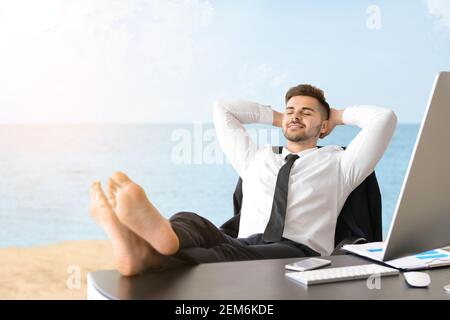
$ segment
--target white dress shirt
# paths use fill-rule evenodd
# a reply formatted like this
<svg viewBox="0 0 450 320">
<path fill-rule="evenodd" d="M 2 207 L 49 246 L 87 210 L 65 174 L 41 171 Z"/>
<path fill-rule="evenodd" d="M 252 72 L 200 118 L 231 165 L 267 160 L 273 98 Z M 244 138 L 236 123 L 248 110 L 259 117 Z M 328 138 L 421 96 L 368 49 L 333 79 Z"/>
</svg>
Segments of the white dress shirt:
<svg viewBox="0 0 450 320">
<path fill-rule="evenodd" d="M 356 125 L 362 129 L 345 150 L 336 145 L 330 145 L 319 148 L 313 148 L 297 153 L 300 158 L 296 160 L 291 169 L 288 190 L 287 207 L 283 237 L 308 246 L 322 255 L 329 255 L 333 251 L 335 231 L 338 216 L 349 194 L 372 172 L 385 151 L 395 130 L 397 119 L 393 111 L 383 108 L 371 106 L 352 106 L 345 109 L 343 113 L 343 122 L 347 125 Z M 259 147 L 253 142 L 243 125 L 251 123 L 273 124 L 273 110 L 268 106 L 246 101 L 231 101 L 215 100 L 214 105 L 214 121 L 218 139 L 223 151 L 243 181 L 242 187 L 243 193 L 239 232 L 238 237 L 247 237 L 253 234 L 263 233 L 270 218 L 278 171 L 285 162 L 285 157 L 292 152 L 284 147 L 281 155 L 273 152 L 271 146 Z"/>
</svg>

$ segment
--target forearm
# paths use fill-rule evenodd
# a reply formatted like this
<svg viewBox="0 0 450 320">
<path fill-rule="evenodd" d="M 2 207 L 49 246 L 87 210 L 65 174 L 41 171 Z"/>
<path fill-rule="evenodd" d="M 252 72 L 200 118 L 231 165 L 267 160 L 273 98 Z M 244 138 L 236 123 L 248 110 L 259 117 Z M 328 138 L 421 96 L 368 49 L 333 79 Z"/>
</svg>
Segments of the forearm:
<svg viewBox="0 0 450 320">
<path fill-rule="evenodd" d="M 343 124 L 350 125 L 355 125 L 363 129 L 367 127 L 377 125 L 377 124 L 382 126 L 394 120 L 396 121 L 396 117 L 392 110 L 386 108 L 364 105 L 359 106 L 350 106 L 343 110 L 342 114 L 342 118 Z"/>
<path fill-rule="evenodd" d="M 271 108 L 257 103 L 245 101 L 233 101 L 215 100 L 213 110 L 214 123 L 218 141 L 223 151 L 239 175 L 243 177 L 248 166 L 251 162 L 257 150 L 257 145 L 253 142 L 243 124 L 258 123 L 272 124 L 273 120 L 273 112 Z"/>
<path fill-rule="evenodd" d="M 255 102 L 240 100 L 235 101 L 223 100 L 216 100 L 214 103 L 214 109 L 215 119 L 230 124 L 231 120 L 236 120 L 241 124 L 261 123 L 262 124 L 273 124 L 273 112 L 270 106 L 261 104 Z"/>
<path fill-rule="evenodd" d="M 343 117 L 343 123 L 350 125 L 356 125 L 362 129 L 347 147 L 342 158 L 341 165 L 346 179 L 349 184 L 356 187 L 359 183 L 373 171 L 376 165 L 383 155 L 394 133 L 398 119 L 392 110 L 384 108 L 369 106 L 359 106 L 357 107 L 349 107 L 344 110 Z"/>
</svg>

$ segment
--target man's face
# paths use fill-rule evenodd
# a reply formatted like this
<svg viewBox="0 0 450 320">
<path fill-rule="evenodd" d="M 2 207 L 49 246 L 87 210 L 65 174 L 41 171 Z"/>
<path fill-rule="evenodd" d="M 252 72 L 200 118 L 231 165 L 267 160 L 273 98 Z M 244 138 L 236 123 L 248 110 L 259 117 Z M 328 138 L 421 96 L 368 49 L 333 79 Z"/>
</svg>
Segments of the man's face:
<svg viewBox="0 0 450 320">
<path fill-rule="evenodd" d="M 307 141 L 311 139 L 318 139 L 321 133 L 326 129 L 324 123 L 328 121 L 322 118 L 321 109 L 322 108 L 318 100 L 312 97 L 306 96 L 294 96 L 287 102 L 282 123 L 282 129 L 285 136 L 290 142 L 296 142 Z"/>
</svg>

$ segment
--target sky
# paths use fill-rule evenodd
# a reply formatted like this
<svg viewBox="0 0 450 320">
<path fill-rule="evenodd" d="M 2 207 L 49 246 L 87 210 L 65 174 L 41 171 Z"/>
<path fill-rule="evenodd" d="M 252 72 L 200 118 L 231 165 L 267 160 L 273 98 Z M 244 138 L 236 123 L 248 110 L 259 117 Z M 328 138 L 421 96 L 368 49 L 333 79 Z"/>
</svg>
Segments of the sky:
<svg viewBox="0 0 450 320">
<path fill-rule="evenodd" d="M 377 105 L 393 109 L 401 122 L 421 122 L 434 79 L 439 71 L 450 70 L 450 0 L 347 1 L 249 0 L 234 1 L 170 0 L 0 0 L 0 123 L 189 123 L 195 121 L 212 122 L 212 102 L 217 98 L 244 99 L 272 105 L 274 109 L 283 110 L 286 89 L 301 83 L 310 83 L 323 89 L 330 104 L 336 108 L 362 104 Z"/>
</svg>

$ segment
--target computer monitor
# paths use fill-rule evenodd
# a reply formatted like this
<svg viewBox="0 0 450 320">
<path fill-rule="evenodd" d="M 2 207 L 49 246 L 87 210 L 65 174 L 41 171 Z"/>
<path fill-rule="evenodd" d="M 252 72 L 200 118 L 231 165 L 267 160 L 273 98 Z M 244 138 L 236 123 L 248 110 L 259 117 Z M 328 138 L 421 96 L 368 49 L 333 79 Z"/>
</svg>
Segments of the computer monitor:
<svg viewBox="0 0 450 320">
<path fill-rule="evenodd" d="M 394 216 L 385 243 L 384 254 L 382 260 L 385 261 L 400 257 L 446 246 L 450 244 L 450 72 L 441 72 L 436 77 L 407 171 L 396 207 Z"/>
</svg>

